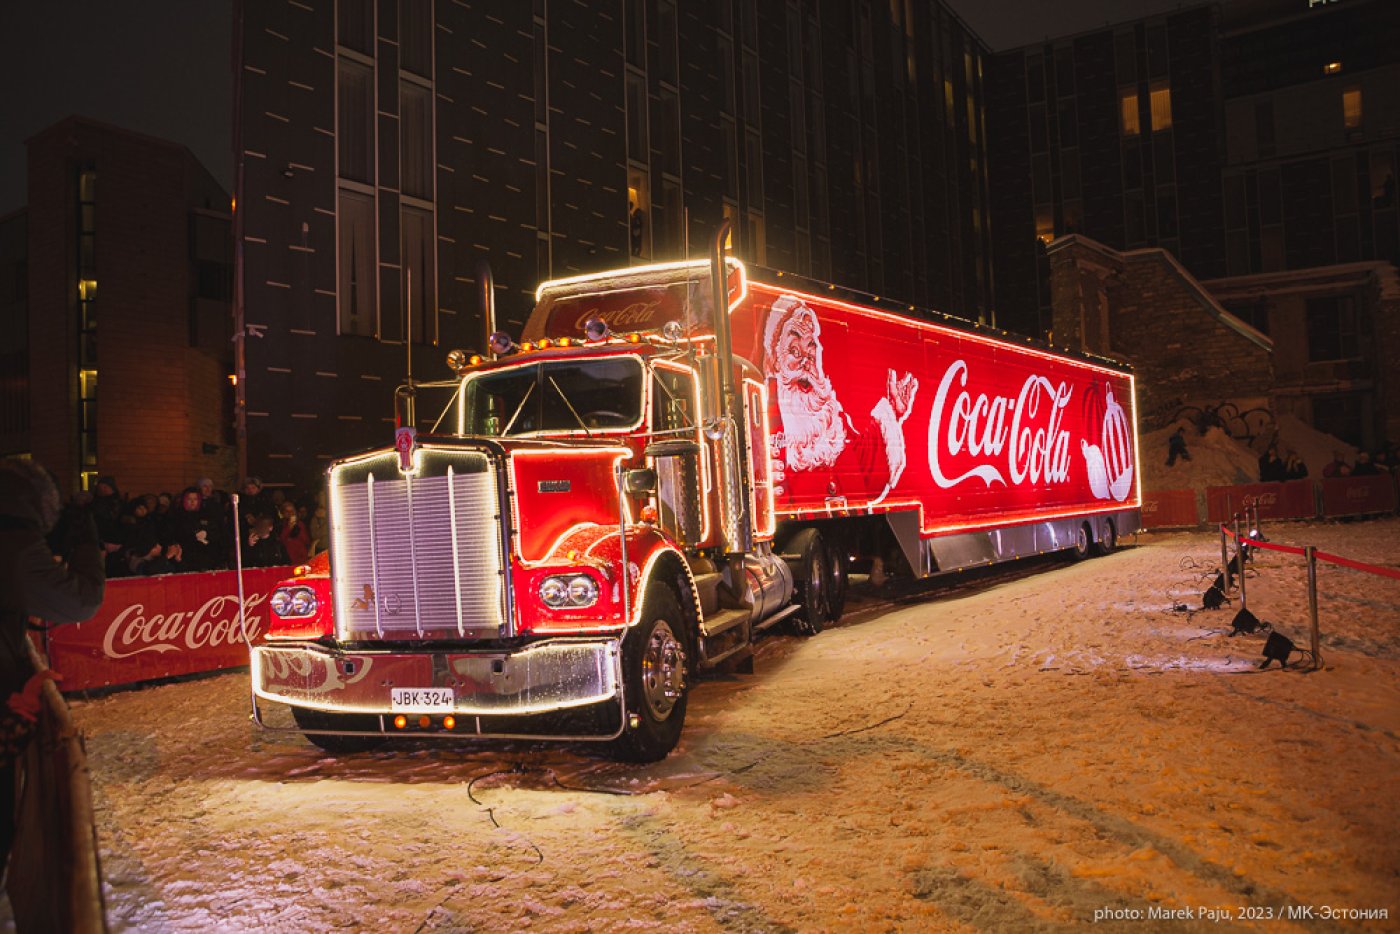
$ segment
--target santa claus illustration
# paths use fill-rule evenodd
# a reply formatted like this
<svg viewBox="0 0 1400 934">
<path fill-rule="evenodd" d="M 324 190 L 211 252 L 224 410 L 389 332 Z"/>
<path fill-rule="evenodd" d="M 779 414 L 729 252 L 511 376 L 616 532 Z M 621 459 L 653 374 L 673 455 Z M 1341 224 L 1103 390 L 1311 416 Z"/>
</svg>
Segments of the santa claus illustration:
<svg viewBox="0 0 1400 934">
<path fill-rule="evenodd" d="M 899 480 L 907 463 L 903 425 L 912 409 L 919 382 L 913 374 L 898 375 L 889 369 L 884 394 L 858 424 L 848 415 L 838 398 L 824 367 L 820 323 L 814 311 L 798 297 L 785 294 L 772 303 L 764 327 L 764 371 L 772 385 L 782 426 L 774 441 L 774 493 L 781 499 L 859 499 L 871 505 L 884 499 Z"/>
</svg>

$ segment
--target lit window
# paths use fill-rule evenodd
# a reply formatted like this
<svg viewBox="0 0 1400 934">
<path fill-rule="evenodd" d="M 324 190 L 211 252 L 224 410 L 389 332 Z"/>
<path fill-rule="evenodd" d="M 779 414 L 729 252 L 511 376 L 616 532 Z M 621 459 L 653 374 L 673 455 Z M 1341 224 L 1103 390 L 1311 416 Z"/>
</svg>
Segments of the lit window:
<svg viewBox="0 0 1400 934">
<path fill-rule="evenodd" d="M 1325 64 L 1323 70 L 1325 75 L 1339 74 L 1342 69 L 1342 63 L 1338 61 L 1334 61 Z"/>
<path fill-rule="evenodd" d="M 1150 91 L 1150 103 L 1152 127 L 1154 132 L 1170 129 L 1172 125 L 1171 102 L 1171 90 L 1165 81 L 1153 82 Z"/>
<path fill-rule="evenodd" d="M 1344 122 L 1345 128 L 1352 129 L 1361 127 L 1363 110 L 1362 99 L 1362 93 L 1359 86 L 1345 89 L 1342 95 Z"/>
<path fill-rule="evenodd" d="M 1042 243 L 1049 244 L 1054 238 L 1053 212 L 1050 205 L 1039 205 L 1036 209 L 1035 219 L 1036 231 L 1036 236 Z"/>
<path fill-rule="evenodd" d="M 1121 132 L 1125 136 L 1140 136 L 1140 125 L 1139 118 L 1138 97 L 1136 93 L 1120 93 Z"/>
</svg>

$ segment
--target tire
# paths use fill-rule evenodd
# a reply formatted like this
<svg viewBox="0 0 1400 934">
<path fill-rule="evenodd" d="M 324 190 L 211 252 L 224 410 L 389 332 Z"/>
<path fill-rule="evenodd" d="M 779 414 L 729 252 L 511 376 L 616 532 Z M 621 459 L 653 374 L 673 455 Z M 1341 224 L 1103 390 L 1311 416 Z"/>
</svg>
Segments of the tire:
<svg viewBox="0 0 1400 934">
<path fill-rule="evenodd" d="M 684 724 L 689 688 L 689 663 L 693 656 L 687 623 L 673 591 L 665 585 L 653 584 L 647 590 L 640 621 L 627 632 L 624 638 L 622 658 L 622 677 L 627 707 L 623 733 L 608 746 L 611 757 L 623 761 L 641 763 L 655 762 L 665 758 L 677 745 Z"/>
<path fill-rule="evenodd" d="M 1104 533 L 1094 545 L 1094 553 L 1100 556 L 1104 556 L 1112 553 L 1117 547 L 1116 528 L 1111 520 L 1104 523 Z"/>
<path fill-rule="evenodd" d="M 292 711 L 295 722 L 303 730 L 330 730 L 378 728 L 378 718 L 371 715 L 357 715 L 337 714 L 293 706 Z M 331 754 L 351 754 L 370 751 L 382 745 L 386 739 L 381 735 L 348 736 L 306 733 L 305 738 L 314 745 Z"/>
<path fill-rule="evenodd" d="M 1092 536 L 1088 523 L 1082 523 L 1076 531 L 1075 538 L 1071 549 L 1073 560 L 1081 561 L 1089 556 L 1092 542 Z"/>
<path fill-rule="evenodd" d="M 820 534 L 816 529 L 809 528 L 801 531 L 789 543 L 786 552 L 797 556 L 794 574 L 799 611 L 790 618 L 792 631 L 797 635 L 812 636 L 821 632 L 830 613 L 828 593 L 832 581 L 830 555 Z"/>
<path fill-rule="evenodd" d="M 840 541 L 834 541 L 828 546 L 829 568 L 827 595 L 827 621 L 837 622 L 843 614 L 847 596 L 849 584 L 846 555 Z"/>
</svg>

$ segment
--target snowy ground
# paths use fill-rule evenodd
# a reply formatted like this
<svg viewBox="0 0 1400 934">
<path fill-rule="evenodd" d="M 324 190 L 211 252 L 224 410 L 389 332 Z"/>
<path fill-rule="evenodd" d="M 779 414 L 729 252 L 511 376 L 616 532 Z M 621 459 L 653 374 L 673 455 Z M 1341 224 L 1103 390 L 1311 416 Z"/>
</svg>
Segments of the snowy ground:
<svg viewBox="0 0 1400 934">
<path fill-rule="evenodd" d="M 1087 924 L 1105 909 L 1121 919 L 1163 908 L 1190 909 L 1182 930 L 1212 927 L 1201 907 L 1278 916 L 1289 907 L 1388 910 L 1388 920 L 1344 924 L 1374 930 L 1400 926 L 1400 582 L 1324 566 L 1321 576 L 1325 671 L 1257 670 L 1263 636 L 1225 637 L 1233 611 L 1177 613 L 1176 603 L 1199 607 L 1200 570 L 1219 562 L 1219 539 L 1200 532 L 1143 536 L 1136 547 L 1081 564 L 1046 563 L 899 596 L 867 593 L 840 625 L 811 640 L 771 637 L 760 646 L 756 675 L 699 685 L 680 750 L 658 766 L 623 768 L 576 749 L 437 747 L 329 758 L 301 739 L 260 733 L 247 720 L 246 675 L 237 673 L 72 703 L 90 754 L 110 918 L 114 931 L 368 929 L 398 931 L 828 930 L 1055 929 Z M 1269 536 L 1395 567 L 1400 554 L 1400 518 L 1367 522 L 1278 524 Z M 1306 646 L 1305 578 L 1299 559 L 1264 553 L 1248 583 L 1251 609 Z"/>
</svg>

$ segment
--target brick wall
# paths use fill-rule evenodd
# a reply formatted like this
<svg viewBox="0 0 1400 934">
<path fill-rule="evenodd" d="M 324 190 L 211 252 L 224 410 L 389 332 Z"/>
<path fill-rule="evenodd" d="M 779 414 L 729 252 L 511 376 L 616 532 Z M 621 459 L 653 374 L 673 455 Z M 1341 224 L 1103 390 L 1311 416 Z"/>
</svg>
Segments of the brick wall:
<svg viewBox="0 0 1400 934">
<path fill-rule="evenodd" d="M 229 420 L 222 397 L 228 366 L 227 336 L 209 343 L 219 347 L 213 354 L 191 347 L 191 320 L 196 294 L 190 239 L 192 210 L 226 211 L 229 198 L 183 147 L 72 117 L 38 135 L 29 144 L 30 243 L 31 423 L 34 455 L 54 470 L 64 489 L 75 489 L 78 479 L 76 246 L 77 242 L 76 181 L 79 168 L 90 165 L 97 172 L 96 211 L 98 473 L 114 475 L 124 492 L 176 490 L 207 474 L 226 486 L 236 479 L 228 465 Z"/>
<path fill-rule="evenodd" d="M 1082 237 L 1068 237 L 1055 241 L 1049 249 L 1056 343 L 1130 363 L 1136 368 L 1142 428 L 1150 430 L 1165 424 L 1181 407 L 1213 405 L 1229 399 L 1244 409 L 1268 398 L 1274 378 L 1270 351 L 1229 324 L 1233 320 L 1165 251 L 1154 249 L 1120 253 Z"/>
</svg>

